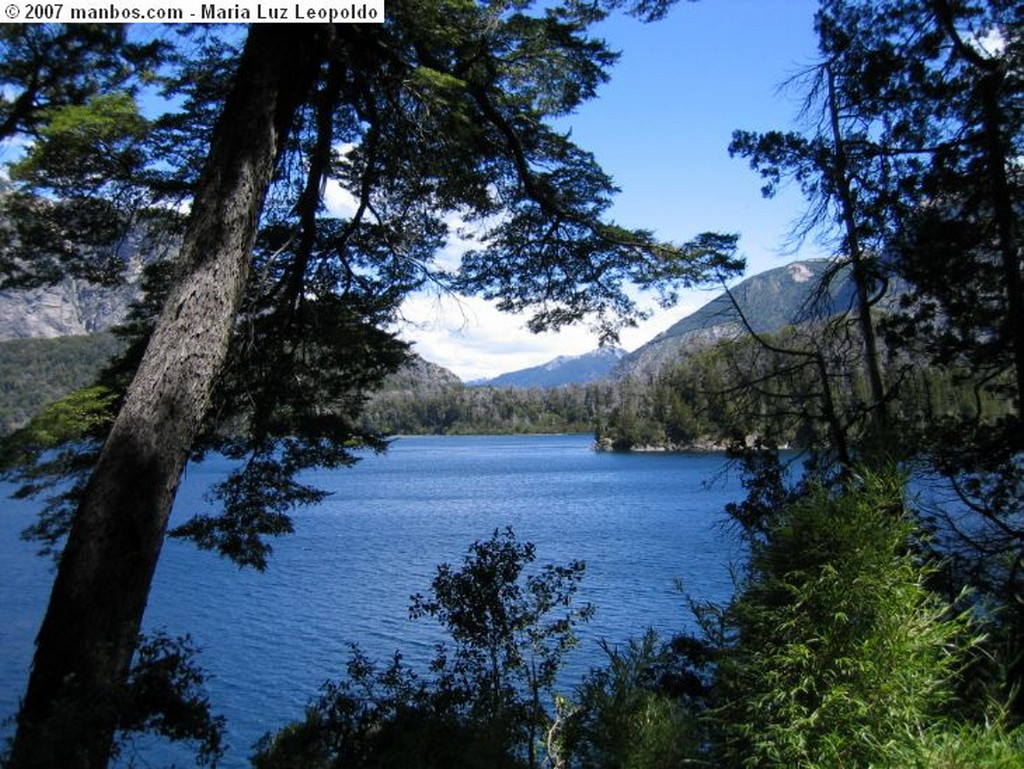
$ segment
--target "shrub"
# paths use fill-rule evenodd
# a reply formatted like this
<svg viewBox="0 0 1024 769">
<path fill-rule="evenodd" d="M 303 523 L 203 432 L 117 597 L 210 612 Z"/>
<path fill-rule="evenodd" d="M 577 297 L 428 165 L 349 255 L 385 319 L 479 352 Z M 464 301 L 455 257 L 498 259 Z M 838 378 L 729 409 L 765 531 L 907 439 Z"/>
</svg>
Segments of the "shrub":
<svg viewBox="0 0 1024 769">
<path fill-rule="evenodd" d="M 725 764 L 739 766 L 852 766 L 887 765 L 887 756 L 920 754 L 923 739 L 936 729 L 952 691 L 951 683 L 969 643 L 967 619 L 931 593 L 925 584 L 931 568 L 915 555 L 913 525 L 903 505 L 904 482 L 894 472 L 865 475 L 836 493 L 820 488 L 779 510 L 763 539 L 752 540 L 750 564 L 738 596 L 725 614 L 731 644 L 721 657 L 718 675 L 718 747 Z"/>
<path fill-rule="evenodd" d="M 673 665 L 670 648 L 659 648 L 656 633 L 649 631 L 640 639 L 631 639 L 623 650 L 603 645 L 609 661 L 606 667 L 592 670 L 579 687 L 576 704 L 562 703 L 563 714 L 556 732 L 555 766 L 598 767 L 605 769 L 666 769 L 677 767 L 686 760 L 700 755 L 704 741 L 700 723 L 687 698 L 677 696 L 669 682 Z"/>
<path fill-rule="evenodd" d="M 451 648 L 441 644 L 430 667 L 430 678 L 422 678 L 405 666 L 397 652 L 390 666 L 381 669 L 355 648 L 345 680 L 326 685 L 319 700 L 307 709 L 306 720 L 262 739 L 253 765 L 258 769 L 362 767 L 499 769 L 539 765 L 538 748 L 552 720 L 543 701 L 549 697 L 564 654 L 576 643 L 574 627 L 591 616 L 592 607 L 573 608 L 572 603 L 584 570 L 583 562 L 529 569 L 536 557 L 533 544 L 518 542 L 510 528 L 472 545 L 460 569 L 441 564 L 432 585 L 432 597 L 412 596 L 411 616 L 437 618 L 453 642 Z"/>
</svg>

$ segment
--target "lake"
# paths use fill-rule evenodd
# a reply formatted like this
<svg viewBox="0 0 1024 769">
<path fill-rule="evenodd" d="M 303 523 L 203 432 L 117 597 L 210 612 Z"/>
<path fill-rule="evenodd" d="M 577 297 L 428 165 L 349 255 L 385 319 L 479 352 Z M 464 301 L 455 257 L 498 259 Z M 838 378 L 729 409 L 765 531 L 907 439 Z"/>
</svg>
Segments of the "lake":
<svg viewBox="0 0 1024 769">
<path fill-rule="evenodd" d="M 408 619 L 409 595 L 427 592 L 438 563 L 460 564 L 469 545 L 511 525 L 518 539 L 535 543 L 538 563 L 584 560 L 587 566 L 579 600 L 592 602 L 598 610 L 568 660 L 564 678 L 569 689 L 589 667 L 604 662 L 598 639 L 618 644 L 652 626 L 665 636 L 693 626 L 679 583 L 695 598 L 723 601 L 732 593 L 729 565 L 739 557 L 738 546 L 724 523 L 723 505 L 742 496 L 737 473 L 725 473 L 725 459 L 719 454 L 610 454 L 593 452 L 589 435 L 550 436 L 407 437 L 396 440 L 385 456 L 369 456 L 352 469 L 309 474 L 310 481 L 334 492 L 323 504 L 296 513 L 296 534 L 276 540 L 268 572 L 258 575 L 180 541 L 166 543 L 153 587 L 144 625 L 176 636 L 188 633 L 202 650 L 199 662 L 213 677 L 208 689 L 215 711 L 227 717 L 229 750 L 221 767 L 246 767 L 253 742 L 264 732 L 301 717 L 305 705 L 325 680 L 341 676 L 353 642 L 382 663 L 399 649 L 410 664 L 422 668 L 440 634 L 430 621 Z M 32 516 L 30 505 L 8 500 L 0 520 L 0 719 L 12 716 L 25 686 L 33 639 L 48 596 L 53 564 L 17 537 Z M 203 491 L 226 472 L 224 461 L 211 460 L 188 467 L 174 510 L 173 523 L 205 508 Z M 140 766 L 190 765 L 187 752 L 141 747 Z"/>
</svg>

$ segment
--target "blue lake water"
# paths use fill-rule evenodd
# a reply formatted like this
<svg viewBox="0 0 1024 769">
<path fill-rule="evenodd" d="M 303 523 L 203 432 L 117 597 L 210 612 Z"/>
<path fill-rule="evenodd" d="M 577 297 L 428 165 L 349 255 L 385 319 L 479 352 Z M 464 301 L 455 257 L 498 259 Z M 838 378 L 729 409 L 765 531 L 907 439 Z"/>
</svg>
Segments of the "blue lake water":
<svg viewBox="0 0 1024 769">
<path fill-rule="evenodd" d="M 312 474 L 309 479 L 334 493 L 322 504 L 296 514 L 296 534 L 278 540 L 267 573 L 244 572 L 214 555 L 172 540 L 164 547 L 144 625 L 176 636 L 188 633 L 202 650 L 199 662 L 213 677 L 208 689 L 215 711 L 227 717 L 229 750 L 222 767 L 245 767 L 254 741 L 264 732 L 299 717 L 324 680 L 341 676 L 353 642 L 382 662 L 399 649 L 411 665 L 423 665 L 440 635 L 430 621 L 408 619 L 409 595 L 428 592 L 437 563 L 460 563 L 469 544 L 511 525 L 520 541 L 534 542 L 539 563 L 582 559 L 588 564 L 580 597 L 598 608 L 564 674 L 567 688 L 603 659 L 598 640 L 620 643 L 652 626 L 665 636 L 693 626 L 679 583 L 695 598 L 724 601 L 732 591 L 729 566 L 740 554 L 724 522 L 723 505 L 742 496 L 737 476 L 726 472 L 720 454 L 607 454 L 590 451 L 590 435 L 492 437 L 413 437 L 396 439 L 387 455 L 367 457 L 353 469 Z M 46 603 L 53 566 L 17 537 L 33 513 L 30 505 L 7 501 L 0 518 L 0 719 L 12 716 L 25 686 L 34 636 Z M 173 515 L 177 523 L 205 507 L 203 492 L 226 471 L 222 461 L 213 460 L 188 468 Z M 145 747 L 137 759 L 140 766 L 190 765 L 187 752 Z"/>
</svg>

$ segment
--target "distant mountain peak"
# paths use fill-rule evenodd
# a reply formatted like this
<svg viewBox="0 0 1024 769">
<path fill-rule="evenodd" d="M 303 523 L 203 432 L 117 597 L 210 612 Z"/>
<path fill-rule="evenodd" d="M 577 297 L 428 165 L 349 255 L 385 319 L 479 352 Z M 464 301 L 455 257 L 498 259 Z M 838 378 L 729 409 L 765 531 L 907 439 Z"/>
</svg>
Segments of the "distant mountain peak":
<svg viewBox="0 0 1024 769">
<path fill-rule="evenodd" d="M 687 355 L 725 340 L 738 338 L 745 333 L 744 319 L 757 333 L 770 333 L 800 322 L 821 278 L 831 263 L 823 258 L 797 261 L 750 276 L 732 288 L 728 294 L 722 293 L 696 311 L 686 316 L 630 354 L 617 347 L 600 348 L 580 356 L 559 356 L 544 364 L 503 374 L 491 379 L 469 382 L 475 386 L 508 387 L 555 387 L 568 384 L 580 384 L 607 378 L 615 379 L 633 376 L 642 378 L 655 375 L 662 367 L 678 361 Z M 851 290 L 847 280 L 835 280 L 826 304 L 838 307 L 848 304 Z M 742 320 L 736 306 L 743 312 Z"/>
<path fill-rule="evenodd" d="M 613 361 L 617 361 L 627 354 L 624 349 L 617 347 L 609 347 L 608 346 L 598 348 L 587 353 L 576 355 L 562 355 L 555 358 L 542 366 L 546 371 L 554 371 L 571 364 L 581 362 L 600 361 L 604 359 Z"/>
<path fill-rule="evenodd" d="M 490 379 L 478 380 L 468 383 L 475 386 L 504 387 L 556 387 L 574 384 L 582 384 L 605 378 L 609 373 L 627 353 L 622 348 L 610 346 L 598 348 L 588 353 L 571 356 L 560 356 L 540 365 L 505 373 Z"/>
<path fill-rule="evenodd" d="M 691 353 L 730 338 L 738 338 L 745 333 L 744 319 L 757 333 L 770 333 L 800 322 L 810 299 L 830 263 L 823 258 L 797 261 L 750 276 L 731 289 L 729 294 L 721 294 L 691 314 L 686 316 L 624 358 L 611 374 L 613 378 L 653 376 L 664 366 L 674 363 Z M 850 287 L 847 281 L 837 280 L 830 293 L 829 304 L 839 307 L 848 302 Z M 742 310 L 742 320 L 735 306 Z"/>
</svg>

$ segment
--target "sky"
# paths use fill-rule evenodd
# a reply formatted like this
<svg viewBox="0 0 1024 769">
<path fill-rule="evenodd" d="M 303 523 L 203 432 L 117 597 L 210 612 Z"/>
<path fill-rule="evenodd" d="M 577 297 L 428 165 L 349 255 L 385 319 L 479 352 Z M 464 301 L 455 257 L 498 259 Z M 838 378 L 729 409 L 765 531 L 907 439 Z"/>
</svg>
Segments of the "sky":
<svg viewBox="0 0 1024 769">
<path fill-rule="evenodd" d="M 680 0 L 663 21 L 647 25 L 620 14 L 596 29 L 622 56 L 596 98 L 563 122 L 578 145 L 592 152 L 620 189 L 610 215 L 620 225 L 651 229 L 663 240 L 683 242 L 706 230 L 740 234 L 739 253 L 747 259 L 747 276 L 803 258 L 822 255 L 811 242 L 794 252 L 788 234 L 806 206 L 798 190 L 788 188 L 770 201 L 761 197 L 761 180 L 743 158 L 730 159 L 727 149 L 733 130 L 795 129 L 800 105 L 800 90 L 779 88 L 815 60 L 816 44 L 812 23 L 817 0 Z M 547 362 L 558 355 L 580 355 L 597 347 L 597 337 L 584 325 L 537 336 L 525 330 L 525 318 L 502 314 L 480 299 L 416 295 L 405 304 L 402 334 L 420 355 L 470 381 Z M 622 334 L 622 346 L 631 351 L 714 297 L 721 289 L 720 285 L 701 290 L 685 291 L 675 308 L 657 312 L 651 320 Z"/>
</svg>

